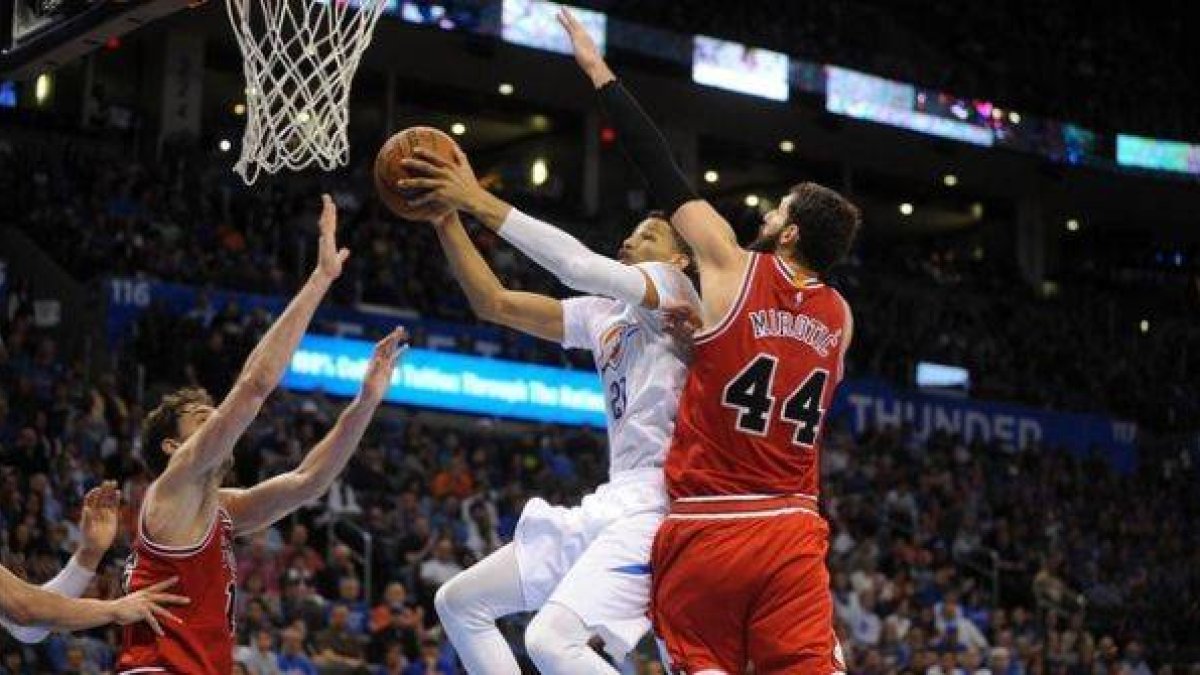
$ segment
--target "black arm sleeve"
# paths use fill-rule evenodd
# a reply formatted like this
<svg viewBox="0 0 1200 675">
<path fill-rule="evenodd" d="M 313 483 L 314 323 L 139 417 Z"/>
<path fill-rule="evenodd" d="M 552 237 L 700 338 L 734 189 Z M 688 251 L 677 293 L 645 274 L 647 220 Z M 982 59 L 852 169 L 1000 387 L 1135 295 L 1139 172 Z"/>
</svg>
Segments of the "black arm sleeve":
<svg viewBox="0 0 1200 675">
<path fill-rule="evenodd" d="M 647 184 L 653 200 L 671 216 L 684 203 L 700 199 L 678 166 L 663 135 L 633 97 L 618 80 L 614 79 L 601 87 L 598 92 L 601 103 L 615 127 L 618 139 L 633 164 Z"/>
</svg>

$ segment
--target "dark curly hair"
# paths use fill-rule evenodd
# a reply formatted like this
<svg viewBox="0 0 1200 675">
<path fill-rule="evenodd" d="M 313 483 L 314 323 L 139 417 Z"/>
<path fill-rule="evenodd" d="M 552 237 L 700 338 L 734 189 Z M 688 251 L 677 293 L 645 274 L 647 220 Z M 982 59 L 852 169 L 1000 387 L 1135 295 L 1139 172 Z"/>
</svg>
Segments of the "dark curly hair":
<svg viewBox="0 0 1200 675">
<path fill-rule="evenodd" d="M 168 439 L 177 439 L 180 433 L 179 424 L 182 414 L 188 409 L 197 405 L 213 405 L 213 400 L 205 389 L 197 387 L 185 387 L 163 396 L 159 405 L 146 416 L 142 424 L 141 435 L 141 450 L 144 463 L 154 476 L 159 476 L 166 467 L 170 456 L 162 450 L 162 443 Z"/>
<path fill-rule="evenodd" d="M 801 264 L 819 275 L 823 275 L 848 254 L 861 223 L 861 212 L 857 207 L 839 193 L 816 183 L 802 182 L 792 187 L 789 192 L 793 197 L 788 207 L 787 220 L 799 228 L 799 239 L 795 247 L 795 254 Z"/>
</svg>

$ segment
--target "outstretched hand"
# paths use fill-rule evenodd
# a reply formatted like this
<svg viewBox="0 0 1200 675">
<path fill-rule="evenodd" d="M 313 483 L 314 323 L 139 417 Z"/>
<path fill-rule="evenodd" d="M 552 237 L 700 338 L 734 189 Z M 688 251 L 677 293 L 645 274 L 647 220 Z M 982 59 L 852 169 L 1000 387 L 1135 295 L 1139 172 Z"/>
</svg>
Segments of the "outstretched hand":
<svg viewBox="0 0 1200 675">
<path fill-rule="evenodd" d="M 347 248 L 338 248 L 336 238 L 338 223 L 338 217 L 335 203 L 329 194 L 322 194 L 323 207 L 319 222 L 319 242 L 318 265 L 315 273 L 320 275 L 330 282 L 337 279 L 341 273 L 345 262 L 351 253 Z"/>
<path fill-rule="evenodd" d="M 559 11 L 557 19 L 566 31 L 571 41 L 574 55 L 577 63 L 584 72 L 592 80 L 594 87 L 599 88 L 609 81 L 616 79 L 613 73 L 604 60 L 596 43 L 586 31 L 584 27 L 568 9 L 563 8 Z"/>
<path fill-rule="evenodd" d="M 395 329 L 376 344 L 373 354 L 367 368 L 362 387 L 363 397 L 375 402 L 381 401 L 391 385 L 391 380 L 398 357 L 407 349 L 409 337 L 405 328 L 401 326 Z"/>
<path fill-rule="evenodd" d="M 81 539 L 78 555 L 80 565 L 94 572 L 103 556 L 112 544 L 118 529 L 118 510 L 121 499 L 121 494 L 114 481 L 106 481 L 99 486 L 92 489 L 86 494 L 79 526 Z"/>
</svg>

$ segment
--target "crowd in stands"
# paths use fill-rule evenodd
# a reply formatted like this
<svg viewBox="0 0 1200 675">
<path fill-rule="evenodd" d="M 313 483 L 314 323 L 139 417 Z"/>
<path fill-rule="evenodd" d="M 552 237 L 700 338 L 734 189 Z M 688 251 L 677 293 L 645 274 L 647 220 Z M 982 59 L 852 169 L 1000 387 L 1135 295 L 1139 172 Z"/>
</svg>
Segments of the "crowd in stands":
<svg viewBox="0 0 1200 675">
<path fill-rule="evenodd" d="M 221 162 L 182 159 L 156 165 L 107 161 L 75 144 L 52 141 L 0 147 L 0 188 L 14 196 L 13 212 L 20 214 L 19 226 L 80 279 L 93 281 L 102 275 L 133 276 L 286 295 L 311 263 L 317 193 L 330 189 L 341 207 L 342 239 L 353 252 L 348 273 L 331 294 L 332 303 L 376 303 L 413 309 L 424 317 L 462 322 L 475 321 L 446 267 L 431 229 L 385 217 L 373 196 L 361 187 L 372 185 L 361 168 L 332 178 L 298 177 L 246 190 Z M 859 330 L 849 357 L 850 374 L 880 376 L 906 384 L 919 360 L 967 366 L 975 377 L 973 395 L 1069 411 L 1107 413 L 1157 431 L 1190 431 L 1200 416 L 1200 325 L 1191 319 L 1200 304 L 1200 276 L 1162 285 L 1123 304 L 1118 294 L 1081 282 L 1065 286 L 1058 298 L 1046 298 L 1008 274 L 972 274 L 968 257 L 914 249 L 902 254 L 889 249 L 886 256 L 845 266 L 835 281 L 853 305 Z M 565 294 L 555 281 L 486 231 L 477 227 L 476 241 L 501 278 L 512 288 Z M 511 340 L 502 346 L 506 357 L 563 364 L 559 349 Z M 607 251 L 637 215 L 630 213 L 627 222 L 576 229 L 584 239 Z M 1155 315 L 1152 330 L 1138 330 L 1146 297 L 1177 297 L 1182 301 Z M 174 346 L 157 335 L 147 341 L 158 350 Z M 1175 285 L 1195 296 L 1189 306 Z M 178 358 L 167 358 L 164 366 L 183 362 Z"/>
<path fill-rule="evenodd" d="M 1200 85 L 1195 75 L 1200 69 L 1200 60 L 1189 46 L 1190 34 L 1171 9 L 1127 4 L 1099 14 L 1086 2 L 964 4 L 950 0 L 916 1 L 840 0 L 836 2 L 802 3 L 779 0 L 734 4 L 714 2 L 648 3 L 631 0 L 597 0 L 586 3 L 628 20 L 661 26 L 686 34 L 712 35 L 784 52 L 821 63 L 832 63 L 937 89 L 958 96 L 989 100 L 1005 108 L 1095 128 L 1186 140 L 1200 140 L 1200 126 L 1194 112 L 1200 104 Z"/>
<path fill-rule="evenodd" d="M 1014 452 L 936 435 L 922 444 L 906 429 L 879 429 L 854 439 L 838 426 L 830 434 L 824 459 L 826 510 L 832 530 L 830 559 L 840 636 L 853 673 L 1133 674 L 1181 672 L 1182 659 L 1199 660 L 1191 629 L 1200 622 L 1200 544 L 1190 523 L 1200 511 L 1195 450 L 1144 457 L 1136 476 L 1120 477 L 1103 464 L 1050 449 Z M 595 433 L 543 426 L 517 434 L 479 419 L 448 428 L 424 422 L 410 411 L 391 409 L 382 414 L 332 495 L 238 546 L 237 673 L 299 673 L 456 674 L 455 658 L 437 623 L 431 600 L 438 585 L 508 540 L 527 494 L 569 504 L 605 479 L 605 444 Z M 57 354 L 54 341 L 33 323 L 31 308 L 19 299 L 4 303 L 0 353 L 0 559 L 35 582 L 50 578 L 72 550 L 81 496 L 102 478 L 119 480 L 126 502 L 121 535 L 92 591 L 101 595 L 117 593 L 129 535 L 147 479 L 135 431 L 162 384 L 194 381 L 221 392 L 266 324 L 262 317 L 226 315 L 229 347 L 198 364 L 202 338 L 184 338 L 181 363 L 141 400 L 112 376 L 91 377 Z M 335 399 L 279 392 L 239 447 L 232 481 L 245 485 L 293 466 L 336 415 Z M 107 628 L 27 647 L 3 637 L 0 673 L 100 673 L 112 668 L 117 629 Z M 638 656 L 623 672 L 661 673 L 647 656 Z M 372 556 L 365 558 L 353 528 L 372 534 Z M 515 620 L 505 629 L 519 653 L 522 624 Z"/>
</svg>

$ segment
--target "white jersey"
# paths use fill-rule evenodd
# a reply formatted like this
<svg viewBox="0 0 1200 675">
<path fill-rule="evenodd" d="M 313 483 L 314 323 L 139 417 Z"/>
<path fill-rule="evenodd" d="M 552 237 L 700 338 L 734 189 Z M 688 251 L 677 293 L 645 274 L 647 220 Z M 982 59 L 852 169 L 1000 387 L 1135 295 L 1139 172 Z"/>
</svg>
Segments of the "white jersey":
<svg viewBox="0 0 1200 675">
<path fill-rule="evenodd" d="M 610 475 L 634 469 L 662 467 L 673 432 L 680 397 L 688 369 L 684 348 L 664 331 L 660 312 L 609 298 L 584 296 L 564 300 L 564 348 L 591 349 L 604 388 L 610 453 Z M 653 281 L 657 289 L 661 306 L 688 304 L 700 312 L 700 301 L 694 286 L 678 268 L 664 263 L 643 263 L 638 265 Z"/>
</svg>

